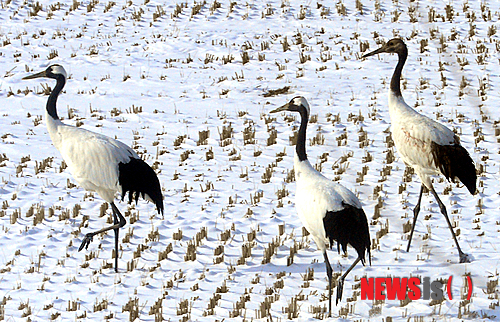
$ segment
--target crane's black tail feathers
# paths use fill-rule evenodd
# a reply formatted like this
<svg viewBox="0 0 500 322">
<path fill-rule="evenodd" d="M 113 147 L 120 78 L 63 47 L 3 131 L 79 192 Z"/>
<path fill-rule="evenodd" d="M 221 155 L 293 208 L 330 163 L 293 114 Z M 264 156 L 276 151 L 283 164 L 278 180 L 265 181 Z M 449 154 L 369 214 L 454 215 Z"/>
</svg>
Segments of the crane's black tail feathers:
<svg viewBox="0 0 500 322">
<path fill-rule="evenodd" d="M 440 145 L 433 142 L 431 148 L 432 154 L 436 165 L 444 176 L 449 180 L 456 180 L 457 177 L 467 188 L 470 193 L 474 195 L 476 192 L 476 179 L 477 181 L 476 169 L 473 161 L 466 149 L 459 144 L 457 139 L 455 144 L 451 145 Z"/>
<path fill-rule="evenodd" d="M 358 256 L 361 260 L 362 264 L 365 265 L 365 253 L 367 253 L 370 265 L 371 265 L 371 252 L 370 254 L 371 243 L 367 218 L 362 208 L 357 208 L 349 204 L 343 203 L 344 209 L 335 212 L 331 211 L 328 211 L 323 219 L 326 235 L 330 242 L 330 248 L 335 240 L 342 249 L 343 253 L 347 251 L 347 245 L 350 244 L 357 252 Z"/>
<path fill-rule="evenodd" d="M 163 198 L 159 180 L 154 170 L 145 162 L 141 159 L 134 158 L 130 158 L 130 161 L 126 163 L 119 163 L 119 183 L 122 188 L 122 201 L 127 193 L 129 193 L 129 198 L 128 203 L 131 203 L 135 199 L 136 204 L 140 196 L 145 199 L 148 197 L 155 203 L 158 213 L 163 215 Z"/>
</svg>

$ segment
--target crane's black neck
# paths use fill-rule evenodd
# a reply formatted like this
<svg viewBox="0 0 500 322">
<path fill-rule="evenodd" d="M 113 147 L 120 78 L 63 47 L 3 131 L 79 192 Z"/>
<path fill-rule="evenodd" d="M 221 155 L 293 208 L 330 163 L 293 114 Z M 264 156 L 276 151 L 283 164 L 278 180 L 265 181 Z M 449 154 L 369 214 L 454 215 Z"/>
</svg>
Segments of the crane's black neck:
<svg viewBox="0 0 500 322">
<path fill-rule="evenodd" d="M 298 137 L 296 147 L 296 152 L 298 157 L 300 161 L 304 161 L 307 160 L 306 149 L 305 151 L 306 139 L 306 132 L 308 120 L 309 117 L 307 109 L 302 106 L 299 108 L 299 112 L 301 116 L 301 122 L 298 134 Z"/>
<path fill-rule="evenodd" d="M 400 87 L 400 82 L 402 71 L 408 55 L 408 52 L 406 46 L 405 46 L 403 51 L 399 52 L 398 53 L 398 63 L 396 67 L 391 80 L 390 87 L 391 91 L 398 97 L 401 97 L 402 95 Z"/>
<path fill-rule="evenodd" d="M 57 75 L 55 79 L 57 80 L 56 86 L 55 87 L 50 94 L 47 103 L 46 108 L 47 112 L 54 120 L 58 120 L 59 118 L 57 114 L 56 104 L 57 100 L 57 99 L 65 84 L 66 80 L 64 76 L 62 75 Z"/>
</svg>

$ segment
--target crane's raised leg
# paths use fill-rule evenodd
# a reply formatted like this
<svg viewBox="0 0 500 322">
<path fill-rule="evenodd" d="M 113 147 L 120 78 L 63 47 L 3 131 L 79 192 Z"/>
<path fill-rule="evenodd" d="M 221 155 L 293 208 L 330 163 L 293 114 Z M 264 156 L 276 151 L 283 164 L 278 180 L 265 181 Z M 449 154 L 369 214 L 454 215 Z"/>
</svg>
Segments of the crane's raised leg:
<svg viewBox="0 0 500 322">
<path fill-rule="evenodd" d="M 87 233 L 83 239 L 82 243 L 77 251 L 81 251 L 83 248 L 88 249 L 89 244 L 92 242 L 94 236 L 97 234 L 113 229 L 115 233 L 115 271 L 118 272 L 118 238 L 119 228 L 123 227 L 126 223 L 125 219 L 116 206 L 112 201 L 110 204 L 112 208 L 113 212 L 114 219 L 114 223 L 112 226 L 106 227 L 97 231 L 91 233 Z"/>
<path fill-rule="evenodd" d="M 332 285 L 332 275 L 333 271 L 328 258 L 327 253 L 325 250 L 323 254 L 324 256 L 325 262 L 327 275 L 328 279 L 329 295 L 329 318 L 331 315 L 331 304 L 332 288 L 331 283 Z"/>
<path fill-rule="evenodd" d="M 407 249 L 407 251 L 408 253 L 411 245 L 412 238 L 417 220 L 418 215 L 420 211 L 420 206 L 423 193 L 424 189 L 424 185 L 422 184 L 417 204 L 414 209 L 414 217 L 412 226 L 408 242 Z"/>
<path fill-rule="evenodd" d="M 459 253 L 460 263 L 466 263 L 470 262 L 470 260 L 467 254 L 463 253 L 460 247 L 454 231 L 447 213 L 445 205 L 442 202 L 435 191 L 434 188 L 431 188 L 431 192 L 434 196 L 440 208 L 441 213 L 443 214 L 447 222 L 449 228 L 452 234 L 452 236 L 455 242 Z"/>
<path fill-rule="evenodd" d="M 361 259 L 361 257 L 358 257 L 343 275 L 339 278 L 337 286 L 336 304 L 337 306 L 339 301 L 340 302 L 342 298 L 344 282 L 346 277 L 349 273 L 358 263 Z"/>
</svg>

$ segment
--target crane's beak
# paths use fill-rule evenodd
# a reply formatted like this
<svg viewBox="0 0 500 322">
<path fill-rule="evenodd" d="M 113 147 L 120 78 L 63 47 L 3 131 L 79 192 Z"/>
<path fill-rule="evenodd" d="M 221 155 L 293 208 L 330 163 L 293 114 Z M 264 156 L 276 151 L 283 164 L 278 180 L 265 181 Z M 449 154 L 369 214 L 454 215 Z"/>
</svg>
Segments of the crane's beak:
<svg viewBox="0 0 500 322">
<path fill-rule="evenodd" d="M 384 49 L 384 47 L 382 47 L 376 50 L 366 54 L 361 57 L 361 58 L 365 58 L 371 56 L 381 53 L 385 52 Z"/>
<path fill-rule="evenodd" d="M 283 111 L 285 111 L 289 110 L 289 107 L 290 103 L 286 103 L 286 104 L 271 111 L 268 113 L 275 113 Z"/>
<path fill-rule="evenodd" d="M 44 71 L 31 75 L 27 76 L 22 78 L 22 80 L 33 79 L 35 78 L 46 77 L 46 71 Z"/>
</svg>

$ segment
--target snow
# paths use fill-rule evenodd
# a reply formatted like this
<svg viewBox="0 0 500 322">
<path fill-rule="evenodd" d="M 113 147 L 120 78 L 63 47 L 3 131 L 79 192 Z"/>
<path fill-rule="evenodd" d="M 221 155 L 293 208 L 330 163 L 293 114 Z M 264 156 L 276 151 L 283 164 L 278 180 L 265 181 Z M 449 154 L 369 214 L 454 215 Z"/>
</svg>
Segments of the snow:
<svg viewBox="0 0 500 322">
<path fill-rule="evenodd" d="M 500 314 L 497 286 L 500 256 L 496 247 L 500 222 L 498 173 L 500 160 L 496 133 L 500 44 L 496 30 L 500 16 L 500 4 L 494 1 L 340 1 L 211 1 L 206 2 L 132 1 L 124 2 L 72 1 L 0 1 L 0 130 L 0 246 L 0 317 L 7 321 L 80 321 L 125 320 L 157 321 L 286 320 L 314 321 L 327 315 L 319 312 L 327 306 L 327 284 L 323 258 L 310 237 L 305 236 L 294 207 L 293 148 L 289 138 L 298 127 L 297 114 L 268 115 L 269 111 L 298 95 L 306 96 L 318 121 L 309 123 L 307 154 L 326 177 L 336 180 L 357 194 L 369 219 L 373 247 L 371 267 L 358 265 L 346 278 L 343 301 L 332 310 L 334 319 L 357 320 L 429 321 L 496 320 Z M 57 105 L 62 121 L 119 139 L 134 148 L 157 171 L 164 193 L 165 217 L 158 216 L 153 205 L 142 200 L 136 205 L 116 202 L 128 221 L 120 233 L 119 274 L 112 269 L 113 234 L 96 237 L 86 253 L 77 251 L 84 234 L 109 225 L 110 209 L 100 217 L 103 201 L 97 194 L 85 191 L 74 182 L 61 157 L 50 141 L 44 121 L 47 86 L 55 86 L 51 80 L 20 80 L 25 76 L 55 63 L 63 65 L 70 76 Z M 402 91 L 407 104 L 456 131 L 478 167 L 478 195 L 471 196 L 465 187 L 434 177 L 434 185 L 455 224 L 461 248 L 474 259 L 470 264 L 459 264 L 457 251 L 438 205 L 429 194 L 424 195 L 411 250 L 406 253 L 407 236 L 402 227 L 410 221 L 421 183 L 415 174 L 405 173 L 405 167 L 389 140 L 388 85 L 397 57 L 388 54 L 361 61 L 361 54 L 396 35 L 404 38 L 410 52 L 403 74 Z M 434 305 L 428 299 L 409 302 L 360 300 L 360 277 L 393 277 L 453 278 L 453 299 Z M 347 270 L 357 253 L 350 247 L 348 257 L 337 255 L 336 246 L 328 253 L 335 273 Z M 465 275 L 471 275 L 474 287 L 471 301 L 463 300 Z M 209 131 L 207 140 L 199 140 L 204 131 Z M 314 270 L 313 279 L 307 280 L 308 270 Z"/>
</svg>

